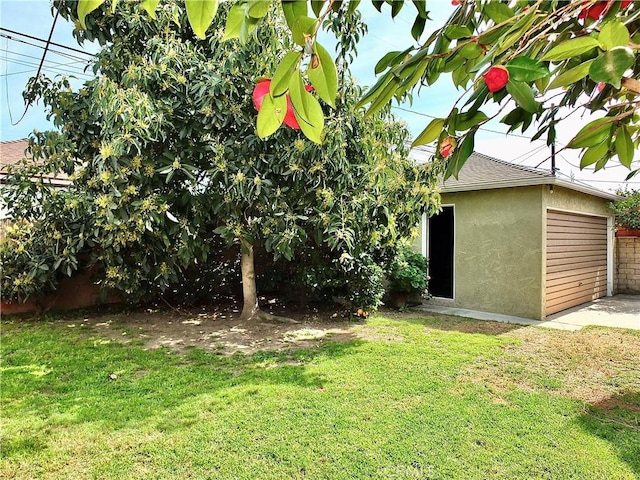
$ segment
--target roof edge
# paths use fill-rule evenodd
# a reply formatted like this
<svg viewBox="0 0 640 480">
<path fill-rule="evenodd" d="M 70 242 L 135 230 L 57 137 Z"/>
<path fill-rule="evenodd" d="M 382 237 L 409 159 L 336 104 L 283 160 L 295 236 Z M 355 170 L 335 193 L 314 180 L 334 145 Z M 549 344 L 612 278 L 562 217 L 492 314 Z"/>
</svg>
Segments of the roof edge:
<svg viewBox="0 0 640 480">
<path fill-rule="evenodd" d="M 618 201 L 623 198 L 613 193 L 606 192 L 583 184 L 563 180 L 556 177 L 541 177 L 538 179 L 524 179 L 492 182 L 488 183 L 470 184 L 459 187 L 446 185 L 442 187 L 440 193 L 453 193 L 470 191 L 520 187 L 543 185 L 554 185 L 609 200 L 614 201 Z"/>
</svg>

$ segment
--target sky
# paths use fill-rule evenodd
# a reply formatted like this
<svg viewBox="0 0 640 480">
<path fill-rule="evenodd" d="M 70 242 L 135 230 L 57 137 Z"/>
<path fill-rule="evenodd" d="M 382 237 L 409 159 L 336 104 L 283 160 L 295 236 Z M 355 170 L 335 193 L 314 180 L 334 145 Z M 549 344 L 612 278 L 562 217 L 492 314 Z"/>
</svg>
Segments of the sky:
<svg viewBox="0 0 640 480">
<path fill-rule="evenodd" d="M 25 109 L 22 93 L 30 77 L 35 75 L 44 51 L 44 42 L 50 34 L 53 18 L 48 0 L 0 0 L 0 128 L 0 141 L 13 140 L 27 137 L 33 129 L 44 130 L 54 127 L 47 120 L 42 104 L 31 106 L 20 121 Z M 408 2 L 397 17 L 392 21 L 388 6 L 381 15 L 366 2 L 362 2 L 361 10 L 369 28 L 358 49 L 358 57 L 352 67 L 353 74 L 363 86 L 375 83 L 374 65 L 387 51 L 402 50 L 415 43 L 409 34 L 415 15 L 415 8 Z M 493 121 L 477 133 L 475 147 L 477 152 L 514 163 L 533 167 L 550 168 L 550 150 L 544 141 L 531 142 L 529 138 L 536 130 L 532 128 L 523 134 L 519 131 L 506 135 L 506 125 Z M 42 72 L 51 77 L 63 73 L 75 76 L 74 85 L 79 86 L 93 74 L 84 70 L 91 55 L 98 48 L 90 43 L 79 47 L 71 34 L 73 26 L 58 17 L 51 41 L 62 46 L 53 45 L 46 56 Z M 445 117 L 460 94 L 444 74 L 436 85 L 423 89 L 414 96 L 413 103 L 400 105 L 393 103 L 393 113 L 407 123 L 412 135 L 417 136 L 434 116 Z M 640 189 L 640 176 L 624 183 L 628 170 L 612 159 L 606 169 L 595 173 L 591 169 L 579 170 L 578 150 L 562 150 L 557 156 L 557 167 L 562 178 L 583 182 L 602 190 L 614 191 L 620 188 Z M 433 21 L 427 23 L 426 36 L 449 16 L 454 8 L 449 0 L 427 0 L 427 8 Z M 582 116 L 559 129 L 557 149 L 561 149 L 590 118 Z M 88 52 L 87 54 L 68 49 L 64 46 Z"/>
</svg>

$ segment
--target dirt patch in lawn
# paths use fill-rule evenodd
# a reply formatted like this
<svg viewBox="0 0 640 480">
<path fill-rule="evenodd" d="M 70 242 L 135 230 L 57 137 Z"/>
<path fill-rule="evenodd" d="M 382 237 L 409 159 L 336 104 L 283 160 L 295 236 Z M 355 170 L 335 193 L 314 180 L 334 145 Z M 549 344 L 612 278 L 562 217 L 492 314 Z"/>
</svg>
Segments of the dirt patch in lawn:
<svg viewBox="0 0 640 480">
<path fill-rule="evenodd" d="M 549 392 L 608 408 L 627 406 L 632 411 L 637 412 L 640 407 L 638 396 L 640 392 L 640 333 L 606 328 L 588 328 L 575 332 L 570 332 L 492 322 L 479 321 L 422 312 L 401 313 L 383 309 L 379 314 L 399 322 L 418 322 L 428 329 L 503 337 L 509 340 L 497 356 L 481 357 L 460 374 L 461 383 L 469 381 L 480 385 L 493 395 L 497 403 L 508 403 L 509 393 L 516 389 Z M 316 347 L 324 342 L 346 342 L 358 340 L 395 343 L 404 341 L 402 328 L 393 324 L 372 325 L 347 315 L 341 306 L 323 306 L 315 310 L 287 311 L 273 307 L 271 313 L 290 317 L 289 321 L 243 321 L 239 319 L 239 311 L 232 306 L 222 306 L 216 309 L 186 311 L 182 310 L 139 310 L 122 313 L 92 314 L 63 321 L 71 328 L 86 325 L 92 327 L 92 333 L 114 340 L 141 344 L 148 348 L 168 347 L 179 351 L 191 346 L 230 355 L 236 353 L 252 354 L 258 351 Z"/>
<path fill-rule="evenodd" d="M 263 350 L 278 350 L 294 347 L 313 347 L 325 341 L 349 341 L 356 338 L 354 330 L 360 323 L 344 316 L 344 312 L 327 310 L 320 312 L 309 311 L 301 312 L 274 312 L 287 315 L 288 319 L 267 321 L 259 320 L 239 320 L 239 311 L 232 307 L 223 307 L 215 310 L 173 311 L 149 310 L 107 314 L 99 316 L 86 315 L 79 323 L 76 316 L 75 323 L 93 327 L 94 331 L 100 335 L 116 341 L 141 343 L 147 348 L 168 347 L 179 351 L 189 347 L 196 347 L 231 355 L 238 352 L 250 354 Z"/>
<path fill-rule="evenodd" d="M 504 347 L 501 356 L 471 365 L 463 377 L 482 384 L 496 396 L 497 401 L 503 401 L 508 392 L 515 387 L 538 391 L 552 392 L 589 403 L 605 405 L 608 399 L 615 398 L 623 392 L 640 392 L 640 336 L 627 331 L 601 328 L 589 328 L 574 332 L 568 332 L 536 328 L 519 328 L 504 334 L 518 341 Z M 629 408 L 638 409 L 640 405 L 630 405 Z"/>
</svg>

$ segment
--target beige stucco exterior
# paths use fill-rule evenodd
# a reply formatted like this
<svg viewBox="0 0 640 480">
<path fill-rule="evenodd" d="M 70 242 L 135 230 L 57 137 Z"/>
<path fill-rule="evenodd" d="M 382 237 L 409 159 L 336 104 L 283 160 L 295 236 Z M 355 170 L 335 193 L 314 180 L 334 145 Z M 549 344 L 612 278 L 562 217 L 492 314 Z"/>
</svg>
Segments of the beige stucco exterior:
<svg viewBox="0 0 640 480">
<path fill-rule="evenodd" d="M 435 304 L 510 315 L 535 319 L 543 319 L 545 310 L 545 286 L 546 216 L 547 208 L 593 215 L 611 216 L 607 200 L 558 186 L 536 185 L 532 186 L 481 190 L 442 194 L 442 205 L 454 205 L 454 299 L 433 298 L 427 301 Z M 420 236 L 414 242 L 415 250 L 426 254 L 426 225 L 422 226 Z"/>
</svg>

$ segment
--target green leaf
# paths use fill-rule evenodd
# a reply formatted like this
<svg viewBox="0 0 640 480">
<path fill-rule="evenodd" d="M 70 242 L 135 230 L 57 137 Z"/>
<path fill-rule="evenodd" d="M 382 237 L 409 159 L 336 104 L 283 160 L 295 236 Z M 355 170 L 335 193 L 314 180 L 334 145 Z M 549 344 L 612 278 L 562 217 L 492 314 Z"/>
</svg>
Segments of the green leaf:
<svg viewBox="0 0 640 480">
<path fill-rule="evenodd" d="M 474 147 L 474 139 L 477 129 L 469 131 L 462 142 L 454 152 L 448 163 L 444 176 L 445 180 L 452 176 L 453 174 L 456 180 L 461 169 L 469 157 L 473 153 Z"/>
<path fill-rule="evenodd" d="M 583 155 L 580 161 L 580 168 L 582 169 L 597 162 L 606 157 L 608 150 L 608 146 L 606 142 L 601 143 L 587 149 Z"/>
<path fill-rule="evenodd" d="M 458 50 L 458 55 L 466 59 L 474 59 L 479 57 L 483 53 L 482 47 L 475 42 L 468 43 Z"/>
<path fill-rule="evenodd" d="M 463 38 L 468 38 L 473 35 L 472 31 L 466 26 L 458 25 L 448 25 L 445 30 L 444 33 L 446 37 L 452 40 Z"/>
<path fill-rule="evenodd" d="M 541 78 L 549 76 L 550 74 L 549 70 L 546 65 L 539 61 L 523 56 L 519 56 L 510 61 L 505 65 L 511 78 L 516 81 L 525 82 L 531 82 Z"/>
<path fill-rule="evenodd" d="M 396 77 L 394 75 L 391 79 L 375 98 L 373 100 L 367 112 L 366 111 L 366 116 L 370 116 L 376 113 L 386 106 L 391 99 L 395 94 L 400 84 L 400 80 Z"/>
<path fill-rule="evenodd" d="M 543 61 L 557 61 L 572 58 L 583 54 L 600 45 L 600 43 L 595 39 L 591 37 L 580 37 L 568 40 L 553 48 L 540 59 Z"/>
<path fill-rule="evenodd" d="M 507 6 L 506 4 L 498 2 L 487 2 L 484 7 L 483 11 L 485 15 L 486 15 L 497 24 L 501 23 L 510 19 L 514 17 L 514 13 L 512 9 Z"/>
<path fill-rule="evenodd" d="M 591 65 L 595 59 L 592 59 L 587 61 L 580 64 L 579 65 L 564 72 L 554 78 L 548 87 L 549 90 L 560 87 L 565 87 L 578 81 L 588 75 L 589 71 Z"/>
<path fill-rule="evenodd" d="M 258 19 L 265 17 L 268 12 L 271 3 L 263 0 L 249 0 L 249 6 L 247 10 L 247 13 L 250 17 Z"/>
<path fill-rule="evenodd" d="M 328 104 L 335 108 L 335 99 L 337 94 L 338 84 L 338 80 L 336 67 L 332 58 L 326 49 L 316 42 L 314 45 L 312 58 L 307 71 L 308 77 L 320 97 Z"/>
<path fill-rule="evenodd" d="M 392 7 L 392 11 L 391 12 L 392 18 L 395 18 L 399 13 L 404 5 L 404 1 L 393 1 L 395 2 L 391 2 Z"/>
<path fill-rule="evenodd" d="M 270 95 L 266 95 L 262 98 L 264 99 L 257 117 L 257 133 L 259 137 L 264 139 L 275 132 L 280 127 L 284 120 L 286 114 L 287 106 L 286 96 L 282 95 L 274 98 Z"/>
<path fill-rule="evenodd" d="M 609 50 L 619 46 L 628 46 L 630 40 L 630 36 L 628 31 L 624 24 L 619 19 L 616 18 L 604 24 L 601 28 L 598 38 L 601 45 L 604 50 Z"/>
<path fill-rule="evenodd" d="M 456 120 L 455 127 L 456 131 L 462 131 L 467 130 L 488 120 L 488 116 L 481 111 L 470 111 L 457 115 Z"/>
<path fill-rule="evenodd" d="M 235 38 L 239 38 L 245 16 L 245 8 L 241 4 L 237 4 L 232 6 L 227 15 L 224 36 L 223 34 L 222 41 L 224 41 Z"/>
<path fill-rule="evenodd" d="M 514 81 L 515 80 L 510 79 L 506 86 L 507 91 L 518 105 L 526 111 L 532 113 L 537 112 L 539 105 L 535 100 L 533 90 L 527 83 Z"/>
<path fill-rule="evenodd" d="M 325 4 L 324 0 L 311 0 L 311 6 L 312 10 L 316 17 L 319 17 L 322 10 Z"/>
<path fill-rule="evenodd" d="M 593 147 L 607 140 L 611 135 L 611 127 L 615 119 L 608 117 L 598 119 L 594 120 L 585 125 L 568 144 L 566 148 L 584 148 Z"/>
<path fill-rule="evenodd" d="M 202 39 L 206 39 L 206 31 L 212 22 L 218 9 L 219 0 L 185 0 L 185 5 L 189 22 L 196 36 Z"/>
<path fill-rule="evenodd" d="M 281 2 L 282 9 L 285 17 L 286 22 L 292 34 L 292 38 L 298 45 L 305 46 L 306 42 L 304 34 L 307 33 L 311 33 L 316 24 L 317 20 L 307 17 L 307 4 L 305 0 L 291 0 Z"/>
<path fill-rule="evenodd" d="M 301 58 L 302 54 L 301 52 L 288 52 L 280 62 L 275 72 L 270 85 L 270 93 L 275 97 L 279 96 L 285 93 L 289 87 L 289 85 L 292 73 L 297 70 L 298 63 Z"/>
<path fill-rule="evenodd" d="M 315 97 L 304 88 L 304 81 L 300 75 L 292 75 L 289 87 L 290 97 L 294 112 L 302 131 L 307 138 L 316 143 L 320 144 L 322 139 L 322 131 L 324 127 L 324 114 L 321 106 Z"/>
<path fill-rule="evenodd" d="M 632 139 L 626 126 L 623 126 L 618 129 L 615 142 L 615 149 L 621 164 L 630 169 L 634 158 L 635 148 Z"/>
<path fill-rule="evenodd" d="M 77 7 L 77 13 L 79 22 L 83 29 L 86 29 L 85 17 L 103 4 L 105 0 L 79 0 Z"/>
<path fill-rule="evenodd" d="M 402 52 L 398 51 L 394 51 L 386 53 L 377 63 L 374 69 L 375 74 L 377 75 L 386 69 L 390 65 L 394 65 L 404 58 L 412 49 L 412 47 Z"/>
<path fill-rule="evenodd" d="M 428 13 L 426 10 L 426 0 L 413 0 L 413 3 L 417 10 L 420 17 L 426 18 L 428 17 Z"/>
<path fill-rule="evenodd" d="M 360 0 L 351 0 L 348 2 L 348 6 L 347 15 L 349 16 L 353 14 L 356 10 L 358 7 L 360 3 Z"/>
<path fill-rule="evenodd" d="M 436 118 L 431 121 L 425 128 L 416 138 L 411 145 L 412 148 L 418 146 L 427 144 L 432 142 L 437 139 L 440 135 L 443 129 L 445 120 L 440 118 Z"/>
<path fill-rule="evenodd" d="M 598 56 L 591 65 L 589 72 L 589 77 L 596 82 L 602 82 L 610 84 L 619 89 L 621 85 L 621 80 L 626 70 L 630 68 L 635 63 L 635 56 L 630 48 L 626 47 L 615 47 Z"/>
<path fill-rule="evenodd" d="M 147 13 L 151 18 L 155 20 L 156 16 L 155 12 L 159 3 L 159 0 L 143 0 L 140 4 L 140 5 Z"/>
<path fill-rule="evenodd" d="M 418 15 L 419 16 L 416 16 L 415 20 L 411 29 L 411 34 L 413 38 L 417 41 L 419 40 L 424 30 L 426 23 L 426 18 L 422 17 Z"/>
<path fill-rule="evenodd" d="M 175 223 L 179 223 L 179 220 L 168 210 L 166 210 L 165 213 L 168 219 Z"/>
<path fill-rule="evenodd" d="M 241 44 L 246 45 L 249 40 L 250 35 L 252 34 L 259 25 L 260 19 L 258 19 L 245 15 L 244 20 L 241 26 L 239 38 Z"/>
<path fill-rule="evenodd" d="M 356 105 L 356 109 L 360 108 L 369 103 L 375 100 L 380 93 L 384 90 L 394 76 L 391 72 L 387 72 L 379 78 L 375 85 L 367 91 L 361 98 Z"/>
</svg>

